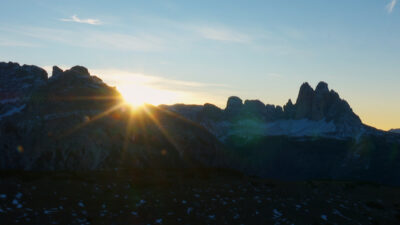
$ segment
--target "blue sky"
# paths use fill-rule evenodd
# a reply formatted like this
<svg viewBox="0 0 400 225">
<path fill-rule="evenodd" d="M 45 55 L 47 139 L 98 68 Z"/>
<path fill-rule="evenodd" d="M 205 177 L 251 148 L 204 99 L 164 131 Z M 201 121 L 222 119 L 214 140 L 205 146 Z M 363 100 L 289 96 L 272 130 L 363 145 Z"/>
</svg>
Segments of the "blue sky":
<svg viewBox="0 0 400 225">
<path fill-rule="evenodd" d="M 179 102 L 201 104 L 209 101 L 223 107 L 228 96 L 237 95 L 244 99 L 259 99 L 267 103 L 283 105 L 290 98 L 295 100 L 301 83 L 307 81 L 314 87 L 322 79 L 346 99 L 365 123 L 384 129 L 400 127 L 400 62 L 400 6 L 396 0 L 312 1 L 195 1 L 90 1 L 3 0 L 0 16 L 0 61 L 14 61 L 24 64 L 34 64 L 49 68 L 54 64 L 65 68 L 75 65 L 84 65 L 108 83 L 115 86 L 131 85 L 144 93 L 134 92 L 139 95 L 152 94 L 156 92 L 145 92 L 149 88 L 169 92 L 171 96 L 166 103 Z M 140 85 L 147 86 L 143 90 Z"/>
</svg>

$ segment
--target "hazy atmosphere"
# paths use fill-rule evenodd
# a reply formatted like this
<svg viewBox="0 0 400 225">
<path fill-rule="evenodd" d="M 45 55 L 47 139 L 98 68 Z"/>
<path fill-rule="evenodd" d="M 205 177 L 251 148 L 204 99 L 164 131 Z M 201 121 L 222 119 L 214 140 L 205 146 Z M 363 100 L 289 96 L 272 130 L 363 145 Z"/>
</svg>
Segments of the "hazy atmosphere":
<svg viewBox="0 0 400 225">
<path fill-rule="evenodd" d="M 244 99 L 259 99 L 266 103 L 282 105 L 290 98 L 295 100 L 300 83 L 307 81 L 314 85 L 320 81 L 325 81 L 345 98 L 365 123 L 383 129 L 400 127 L 400 106 L 397 102 L 400 95 L 400 65 L 397 61 L 400 53 L 400 15 L 395 0 L 389 1 L 255 1 L 251 2 L 211 1 L 207 3 L 158 1 L 69 1 L 67 5 L 62 1 L 31 0 L 27 1 L 3 1 L 0 17 L 0 60 L 39 65 L 46 68 L 56 65 L 66 69 L 74 65 L 84 65 L 93 73 L 98 75 L 108 84 L 117 86 L 124 94 L 128 83 L 142 95 L 164 95 L 156 101 L 148 97 L 143 100 L 153 104 L 167 103 L 202 103 L 209 102 L 224 107 L 228 96 L 237 95 Z"/>
</svg>

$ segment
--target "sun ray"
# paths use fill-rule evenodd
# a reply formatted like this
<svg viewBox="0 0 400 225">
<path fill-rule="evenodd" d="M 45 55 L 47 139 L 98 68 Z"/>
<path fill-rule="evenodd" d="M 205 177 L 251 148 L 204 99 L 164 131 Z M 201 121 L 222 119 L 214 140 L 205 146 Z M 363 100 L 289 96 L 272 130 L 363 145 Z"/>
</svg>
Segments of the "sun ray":
<svg viewBox="0 0 400 225">
<path fill-rule="evenodd" d="M 165 138 L 166 138 L 169 143 L 173 145 L 176 150 L 182 155 L 183 152 L 179 145 L 175 142 L 175 141 L 168 133 L 168 132 L 161 124 L 158 120 L 152 113 L 148 108 L 149 107 L 144 106 L 143 109 L 144 111 L 154 123 L 161 132 Z"/>
<path fill-rule="evenodd" d="M 126 127 L 125 136 L 123 145 L 122 154 L 125 154 L 126 150 L 127 151 L 130 139 L 132 138 L 132 125 L 133 117 L 133 113 L 131 110 L 129 113 L 128 121 Z"/>
<path fill-rule="evenodd" d="M 69 130 L 60 136 L 60 138 L 62 138 L 70 135 L 80 129 L 97 120 L 103 117 L 108 115 L 113 112 L 121 108 L 126 103 L 119 103 L 108 109 L 84 122 L 80 124 Z"/>
</svg>

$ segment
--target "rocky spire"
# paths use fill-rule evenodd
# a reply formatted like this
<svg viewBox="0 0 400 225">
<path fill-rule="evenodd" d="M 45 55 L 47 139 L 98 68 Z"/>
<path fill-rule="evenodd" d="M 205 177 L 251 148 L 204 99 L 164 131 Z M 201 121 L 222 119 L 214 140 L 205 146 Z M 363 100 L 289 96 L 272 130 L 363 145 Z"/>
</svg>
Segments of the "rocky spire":
<svg viewBox="0 0 400 225">
<path fill-rule="evenodd" d="M 326 82 L 320 81 L 322 82 L 319 82 L 315 90 L 316 94 L 323 94 L 329 92 L 328 84 Z"/>
<path fill-rule="evenodd" d="M 225 109 L 226 112 L 231 113 L 236 113 L 240 111 L 243 105 L 243 100 L 239 98 L 240 97 L 232 96 L 228 98 L 227 105 Z"/>
<path fill-rule="evenodd" d="M 284 114 L 285 118 L 289 119 L 293 119 L 295 115 L 296 111 L 296 107 L 295 106 L 292 102 L 290 98 L 288 101 L 283 107 Z"/>
<path fill-rule="evenodd" d="M 296 103 L 296 113 L 295 118 L 297 119 L 306 118 L 310 118 L 311 116 L 312 106 L 315 93 L 312 87 L 306 82 L 305 83 L 304 82 L 300 88 L 300 89 Z"/>
<path fill-rule="evenodd" d="M 57 66 L 53 66 L 52 71 L 52 77 L 56 77 L 62 74 L 63 72 L 63 70 Z"/>
</svg>

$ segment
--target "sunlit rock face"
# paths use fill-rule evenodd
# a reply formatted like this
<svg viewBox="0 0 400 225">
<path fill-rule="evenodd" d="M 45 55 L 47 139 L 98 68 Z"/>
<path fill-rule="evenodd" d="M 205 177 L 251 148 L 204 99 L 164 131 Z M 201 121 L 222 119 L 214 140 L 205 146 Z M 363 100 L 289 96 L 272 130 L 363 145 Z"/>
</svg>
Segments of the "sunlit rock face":
<svg viewBox="0 0 400 225">
<path fill-rule="evenodd" d="M 124 104 L 120 95 L 114 87 L 110 87 L 97 77 L 92 75 L 85 67 L 76 66 L 64 71 L 55 66 L 51 77 L 47 79 L 47 73 L 41 68 L 34 66 L 23 66 L 13 63 L 0 63 L 0 94 L 1 98 L 0 137 L 0 147 L 1 151 L 0 164 L 0 169 L 51 170 L 83 170 L 143 167 L 191 167 L 211 165 L 217 162 L 216 151 L 221 146 L 216 138 L 203 128 L 187 121 L 181 117 L 151 106 L 133 112 L 130 106 Z"/>
</svg>

